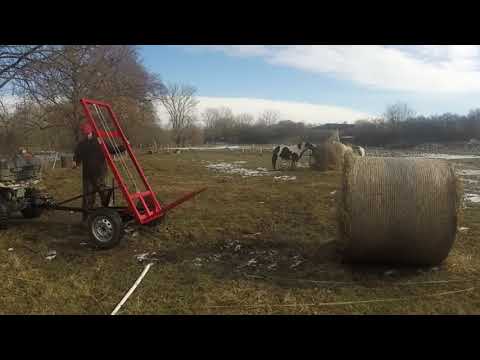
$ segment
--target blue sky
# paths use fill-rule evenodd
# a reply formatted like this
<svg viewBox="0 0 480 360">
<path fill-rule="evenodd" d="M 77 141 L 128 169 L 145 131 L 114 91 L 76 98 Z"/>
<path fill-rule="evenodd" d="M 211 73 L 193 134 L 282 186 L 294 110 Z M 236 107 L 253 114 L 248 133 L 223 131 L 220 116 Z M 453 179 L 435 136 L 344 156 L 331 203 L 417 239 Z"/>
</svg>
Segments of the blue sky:
<svg viewBox="0 0 480 360">
<path fill-rule="evenodd" d="M 361 118 L 377 116 L 383 113 L 387 105 L 400 101 L 409 104 L 417 113 L 426 115 L 450 112 L 464 114 L 473 108 L 480 107 L 480 48 L 476 46 L 344 46 L 265 46 L 261 45 L 245 46 L 158 46 L 141 46 L 141 54 L 145 65 L 152 71 L 158 73 L 165 82 L 182 83 L 195 86 L 198 90 L 199 112 L 208 107 L 228 106 L 236 113 L 245 112 L 257 115 L 265 110 L 276 110 L 282 117 L 297 121 L 321 123 L 337 121 L 351 122 Z"/>
</svg>

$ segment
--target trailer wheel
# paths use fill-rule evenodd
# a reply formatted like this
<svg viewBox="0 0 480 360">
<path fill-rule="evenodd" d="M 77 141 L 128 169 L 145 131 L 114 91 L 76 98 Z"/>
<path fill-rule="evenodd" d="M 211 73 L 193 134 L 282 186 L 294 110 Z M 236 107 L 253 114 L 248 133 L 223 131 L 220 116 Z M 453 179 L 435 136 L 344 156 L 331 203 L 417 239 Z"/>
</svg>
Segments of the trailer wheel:
<svg viewBox="0 0 480 360">
<path fill-rule="evenodd" d="M 88 226 L 91 245 L 101 249 L 109 249 L 118 245 L 123 235 L 123 227 L 122 220 L 117 211 L 106 208 L 101 208 L 96 210 L 88 216 Z"/>
<path fill-rule="evenodd" d="M 8 226 L 8 212 L 6 206 L 0 203 L 0 230 L 5 230 Z"/>
</svg>

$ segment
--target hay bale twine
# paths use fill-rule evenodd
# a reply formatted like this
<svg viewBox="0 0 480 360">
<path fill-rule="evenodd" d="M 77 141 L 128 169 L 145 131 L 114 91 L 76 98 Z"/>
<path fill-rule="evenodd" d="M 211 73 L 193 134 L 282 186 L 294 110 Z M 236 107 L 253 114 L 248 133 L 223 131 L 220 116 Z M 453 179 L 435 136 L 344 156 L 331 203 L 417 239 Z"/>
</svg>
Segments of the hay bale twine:
<svg viewBox="0 0 480 360">
<path fill-rule="evenodd" d="M 368 262 L 388 264 L 433 266 L 441 263 L 448 255 L 456 237 L 457 229 L 461 206 L 462 192 L 460 184 L 453 167 L 446 161 L 415 158 L 392 158 L 358 157 L 347 154 L 343 172 L 342 189 L 339 200 L 339 217 L 340 247 L 345 260 L 352 262 Z"/>
<path fill-rule="evenodd" d="M 346 153 L 352 152 L 352 149 L 339 142 L 334 141 L 332 142 L 325 142 L 319 145 L 312 150 L 311 159 L 312 157 L 311 167 L 315 169 L 320 171 L 335 170 L 341 170 L 343 167 L 344 158 Z"/>
<path fill-rule="evenodd" d="M 73 157 L 73 155 L 61 155 L 60 159 L 61 161 L 61 167 L 64 168 L 68 168 L 72 167 Z"/>
</svg>

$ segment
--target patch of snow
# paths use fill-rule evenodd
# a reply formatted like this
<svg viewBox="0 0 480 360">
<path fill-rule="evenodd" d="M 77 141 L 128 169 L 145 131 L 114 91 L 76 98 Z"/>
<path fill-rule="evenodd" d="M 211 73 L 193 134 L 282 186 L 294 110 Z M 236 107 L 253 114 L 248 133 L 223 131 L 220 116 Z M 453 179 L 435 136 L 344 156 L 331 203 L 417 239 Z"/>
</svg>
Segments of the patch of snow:
<svg viewBox="0 0 480 360">
<path fill-rule="evenodd" d="M 291 181 L 296 180 L 296 176 L 277 176 L 273 178 L 275 179 L 273 180 L 289 181 Z"/>
<path fill-rule="evenodd" d="M 275 263 L 270 264 L 267 268 L 269 270 L 273 270 L 277 268 L 277 264 Z"/>
<path fill-rule="evenodd" d="M 196 267 L 202 267 L 202 263 L 198 262 L 193 262 L 193 266 Z"/>
<path fill-rule="evenodd" d="M 297 267 L 302 263 L 304 262 L 302 260 L 298 260 L 290 266 L 291 269 L 292 267 L 292 269 Z"/>
<path fill-rule="evenodd" d="M 213 261 L 217 262 L 220 261 L 221 257 L 221 254 L 214 254 L 212 257 Z"/>
<path fill-rule="evenodd" d="M 258 168 L 255 170 L 243 168 L 238 166 L 238 164 L 233 163 L 220 162 L 220 163 L 205 165 L 210 170 L 211 170 L 223 173 L 234 174 L 240 175 L 243 177 L 250 177 L 263 176 L 270 175 L 270 173 L 267 169 L 263 168 Z"/>
<path fill-rule="evenodd" d="M 149 253 L 142 253 L 144 254 L 140 254 L 135 256 L 138 261 L 141 262 L 147 260 L 148 258 Z"/>
<path fill-rule="evenodd" d="M 471 184 L 475 184 L 479 183 L 479 180 L 475 180 L 463 178 L 461 180 L 464 182 Z"/>
<path fill-rule="evenodd" d="M 241 237 L 246 238 L 253 238 L 257 236 L 263 234 L 260 232 L 256 232 L 258 233 L 246 234 Z"/>
<path fill-rule="evenodd" d="M 45 259 L 49 261 L 50 261 L 56 258 L 57 254 L 56 250 L 53 250 L 48 252 L 46 257 Z"/>
<path fill-rule="evenodd" d="M 480 195 L 476 194 L 468 193 L 465 194 L 465 199 L 470 202 L 475 203 L 480 203 Z"/>
<path fill-rule="evenodd" d="M 480 158 L 480 156 L 478 155 L 462 155 L 444 154 L 440 154 L 424 153 L 417 156 L 422 157 L 434 159 L 444 159 L 448 160 L 463 159 L 471 159 Z"/>
<path fill-rule="evenodd" d="M 299 162 L 295 165 L 299 168 L 308 168 L 311 166 L 307 163 L 303 163 Z"/>
<path fill-rule="evenodd" d="M 193 147 L 173 148 L 168 148 L 165 150 L 228 150 L 241 149 L 241 147 L 239 146 L 215 146 L 213 147 Z"/>
<path fill-rule="evenodd" d="M 254 266 L 256 263 L 257 265 L 257 263 L 256 259 L 252 259 L 248 261 L 246 265 L 247 266 Z"/>
<path fill-rule="evenodd" d="M 480 170 L 474 169 L 465 169 L 463 170 L 458 171 L 459 176 L 460 175 L 469 176 L 476 176 L 480 175 Z"/>
<path fill-rule="evenodd" d="M 391 270 L 385 271 L 384 274 L 386 276 L 392 276 L 397 274 L 397 271 L 393 269 Z"/>
</svg>

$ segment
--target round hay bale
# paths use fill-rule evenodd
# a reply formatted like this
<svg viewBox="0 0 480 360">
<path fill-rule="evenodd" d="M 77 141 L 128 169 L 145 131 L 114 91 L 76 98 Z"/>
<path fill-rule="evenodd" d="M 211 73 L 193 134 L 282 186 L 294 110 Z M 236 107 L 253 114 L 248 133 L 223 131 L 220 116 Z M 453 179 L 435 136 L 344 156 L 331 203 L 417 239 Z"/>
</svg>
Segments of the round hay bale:
<svg viewBox="0 0 480 360">
<path fill-rule="evenodd" d="M 63 155 L 60 157 L 61 163 L 61 167 L 64 168 L 68 168 L 72 167 L 73 157 L 72 155 Z"/>
<path fill-rule="evenodd" d="M 311 159 L 312 159 L 311 166 L 313 168 L 320 171 L 335 170 L 342 170 L 345 154 L 352 151 L 352 149 L 339 142 L 333 141 L 335 142 L 325 142 L 319 145 L 312 150 L 312 154 Z"/>
<path fill-rule="evenodd" d="M 446 161 L 415 158 L 399 158 L 361 157 L 346 155 L 338 209 L 338 219 L 340 237 L 339 244 L 345 260 L 352 262 L 363 262 L 404 265 L 438 265 L 448 256 L 457 234 L 457 224 L 460 215 L 462 198 L 462 189 L 453 167 Z"/>
</svg>

